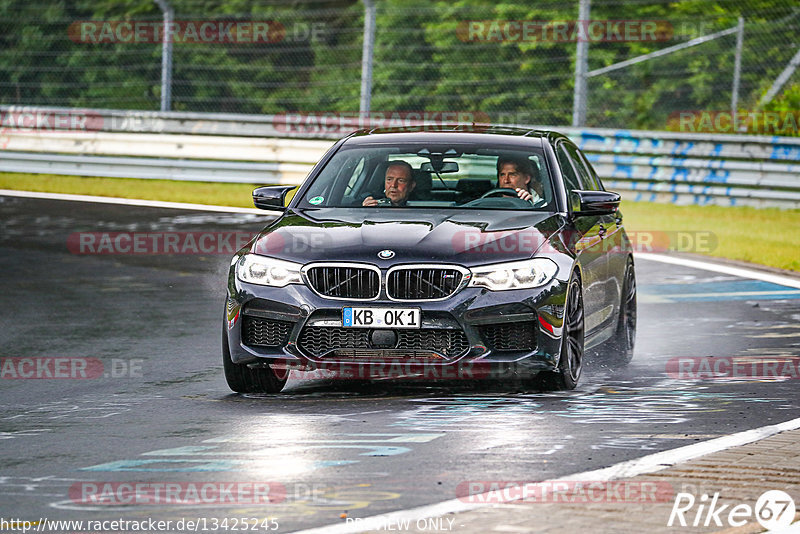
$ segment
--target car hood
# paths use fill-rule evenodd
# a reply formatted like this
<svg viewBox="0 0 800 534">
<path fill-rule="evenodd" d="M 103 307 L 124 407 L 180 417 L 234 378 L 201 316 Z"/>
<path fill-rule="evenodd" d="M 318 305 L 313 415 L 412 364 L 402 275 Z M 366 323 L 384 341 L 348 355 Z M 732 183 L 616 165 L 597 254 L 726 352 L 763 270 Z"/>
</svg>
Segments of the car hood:
<svg viewBox="0 0 800 534">
<path fill-rule="evenodd" d="M 476 265 L 530 258 L 563 224 L 561 216 L 551 213 L 491 210 L 457 210 L 363 209 L 321 208 L 289 212 L 259 233 L 250 250 L 257 254 L 303 263 L 322 261 L 366 262 L 380 265 L 385 264 L 420 262 L 446 262 L 467 265 Z M 395 255 L 389 260 L 379 260 L 378 252 L 391 250 Z"/>
</svg>

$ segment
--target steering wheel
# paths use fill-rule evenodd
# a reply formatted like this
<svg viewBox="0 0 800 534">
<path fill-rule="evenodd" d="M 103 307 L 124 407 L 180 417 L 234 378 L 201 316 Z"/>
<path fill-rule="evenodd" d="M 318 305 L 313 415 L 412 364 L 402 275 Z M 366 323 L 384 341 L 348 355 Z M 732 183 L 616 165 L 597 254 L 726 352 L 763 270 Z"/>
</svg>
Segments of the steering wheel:
<svg viewBox="0 0 800 534">
<path fill-rule="evenodd" d="M 479 197 L 480 199 L 493 197 L 496 196 L 512 196 L 515 198 L 519 198 L 516 190 L 511 188 L 493 188 Z"/>
</svg>

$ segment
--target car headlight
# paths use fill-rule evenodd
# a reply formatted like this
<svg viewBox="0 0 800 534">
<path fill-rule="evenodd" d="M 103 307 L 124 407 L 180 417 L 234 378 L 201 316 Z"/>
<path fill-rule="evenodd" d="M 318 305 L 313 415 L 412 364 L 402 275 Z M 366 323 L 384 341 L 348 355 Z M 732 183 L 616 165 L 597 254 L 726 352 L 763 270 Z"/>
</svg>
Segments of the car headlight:
<svg viewBox="0 0 800 534">
<path fill-rule="evenodd" d="M 244 254 L 239 260 L 236 267 L 237 278 L 242 281 L 255 284 L 278 287 L 283 287 L 289 284 L 296 283 L 303 283 L 300 271 L 301 265 L 296 263 L 252 254 Z"/>
<path fill-rule="evenodd" d="M 493 264 L 471 268 L 472 276 L 469 286 L 483 287 L 493 290 L 529 289 L 541 286 L 552 280 L 558 270 L 557 265 L 551 260 L 547 258 L 534 258 L 529 260 L 505 263 Z"/>
</svg>

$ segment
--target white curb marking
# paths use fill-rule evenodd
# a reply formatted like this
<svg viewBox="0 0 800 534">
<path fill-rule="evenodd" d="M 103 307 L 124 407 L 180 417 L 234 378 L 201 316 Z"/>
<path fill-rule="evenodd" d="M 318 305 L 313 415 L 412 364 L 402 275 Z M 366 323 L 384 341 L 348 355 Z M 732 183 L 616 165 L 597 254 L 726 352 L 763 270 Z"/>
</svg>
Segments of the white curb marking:
<svg viewBox="0 0 800 534">
<path fill-rule="evenodd" d="M 796 288 L 800 288 L 800 280 L 792 277 L 769 273 L 743 268 L 717 264 L 696 260 L 692 260 L 659 254 L 647 253 L 634 253 L 634 259 L 641 259 L 711 271 L 723 274 L 769 282 L 780 285 Z"/>
<path fill-rule="evenodd" d="M 713 453 L 754 442 L 782 432 L 800 428 L 800 417 L 786 422 L 754 429 L 666 451 L 660 452 L 599 469 L 570 475 L 548 481 L 549 485 L 556 481 L 578 481 L 582 480 L 607 481 L 661 471 L 679 463 L 684 462 Z M 339 523 L 296 532 L 293 534 L 347 534 L 374 530 L 376 524 L 397 524 L 399 520 L 415 522 L 423 519 L 472 510 L 497 504 L 497 495 L 491 491 L 481 495 L 473 495 L 471 499 L 495 502 L 468 503 L 455 499 L 409 509 L 363 518 L 359 522 Z"/>
<path fill-rule="evenodd" d="M 253 208 L 247 208 L 198 204 L 148 200 L 82 195 L 6 190 L 0 189 L 0 196 L 8 196 L 54 200 L 61 200 L 137 206 L 205 211 L 239 213 L 251 213 L 269 216 L 269 212 Z"/>
</svg>

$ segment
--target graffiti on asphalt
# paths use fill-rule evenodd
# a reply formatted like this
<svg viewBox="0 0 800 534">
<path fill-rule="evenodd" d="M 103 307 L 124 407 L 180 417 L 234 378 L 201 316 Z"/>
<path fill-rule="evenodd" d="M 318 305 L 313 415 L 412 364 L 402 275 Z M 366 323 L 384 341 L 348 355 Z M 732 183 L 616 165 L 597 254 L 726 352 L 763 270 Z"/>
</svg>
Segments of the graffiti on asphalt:
<svg viewBox="0 0 800 534">
<path fill-rule="evenodd" d="M 203 445 L 194 445 L 150 451 L 142 454 L 145 458 L 124 459 L 81 468 L 85 471 L 199 472 L 206 471 L 226 471 L 269 472 L 273 476 L 291 476 L 326 467 L 358 463 L 361 457 L 384 457 L 410 453 L 414 443 L 425 443 L 438 438 L 442 434 L 399 433 L 367 434 L 325 434 L 325 439 L 317 439 L 311 434 L 298 431 L 294 436 L 288 432 L 282 435 L 263 436 L 256 432 L 246 435 L 211 438 L 203 441 Z M 330 458 L 331 453 L 343 453 L 346 459 Z"/>
<path fill-rule="evenodd" d="M 541 404 L 531 397 L 521 396 L 512 397 L 498 396 L 464 396 L 462 397 L 439 397 L 416 399 L 410 401 L 420 405 L 410 410 L 404 410 L 393 417 L 397 420 L 390 425 L 417 431 L 429 431 L 442 430 L 463 432 L 488 430 L 493 431 L 508 430 L 530 423 L 531 418 L 544 418 L 544 413 L 541 409 Z"/>
<path fill-rule="evenodd" d="M 728 393 L 678 389 L 678 385 L 670 382 L 658 388 L 639 389 L 633 388 L 603 388 L 589 393 L 498 396 L 442 397 L 410 400 L 418 406 L 398 413 L 391 425 L 402 427 L 407 430 L 424 431 L 436 430 L 465 432 L 470 431 L 487 431 L 500 434 L 499 430 L 526 429 L 533 422 L 555 417 L 569 418 L 580 424 L 675 424 L 687 421 L 696 413 L 722 412 L 741 402 L 750 404 L 779 402 L 783 400 L 752 397 L 742 398 L 738 395 Z M 637 440 L 629 442 L 632 448 L 650 449 L 652 445 Z M 619 447 L 623 443 L 618 436 L 615 442 L 608 446 Z"/>
<path fill-rule="evenodd" d="M 34 425 L 39 423 L 52 424 L 64 422 L 80 422 L 89 419 L 103 419 L 115 416 L 128 411 L 140 404 L 149 402 L 161 396 L 139 397 L 135 398 L 112 395 L 88 396 L 83 399 L 64 401 L 53 401 L 35 405 L 0 405 L 0 420 Z"/>
<path fill-rule="evenodd" d="M 63 478 L 52 476 L 33 477 L 11 476 L 0 475 L 0 495 L 8 497 L 14 496 L 61 497 L 67 495 L 69 487 L 76 482 L 81 482 L 79 479 Z"/>
<path fill-rule="evenodd" d="M 552 415 L 574 419 L 579 423 L 588 424 L 674 424 L 686 422 L 696 413 L 723 412 L 739 403 L 771 403 L 778 399 L 770 399 L 751 397 L 743 398 L 739 395 L 727 393 L 691 390 L 661 389 L 613 389 L 607 388 L 600 391 L 564 400 L 564 403 L 547 411 Z"/>
</svg>

